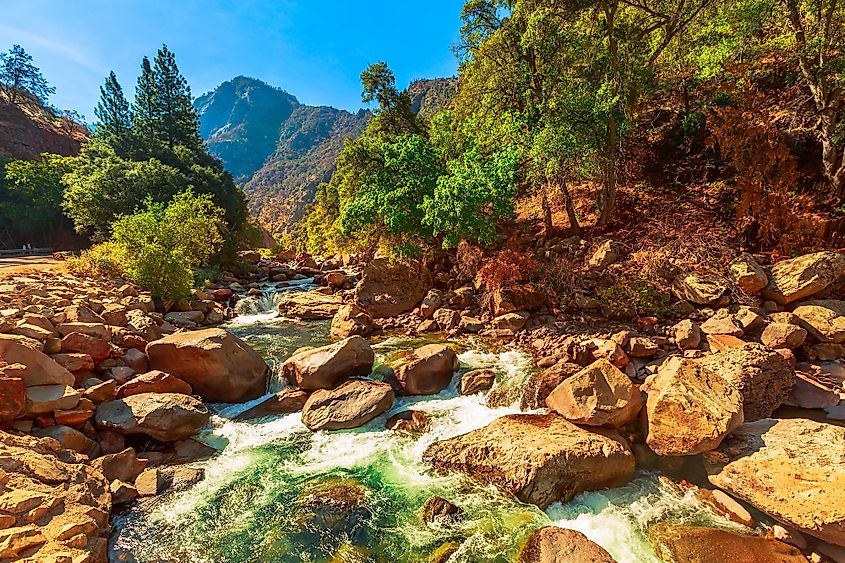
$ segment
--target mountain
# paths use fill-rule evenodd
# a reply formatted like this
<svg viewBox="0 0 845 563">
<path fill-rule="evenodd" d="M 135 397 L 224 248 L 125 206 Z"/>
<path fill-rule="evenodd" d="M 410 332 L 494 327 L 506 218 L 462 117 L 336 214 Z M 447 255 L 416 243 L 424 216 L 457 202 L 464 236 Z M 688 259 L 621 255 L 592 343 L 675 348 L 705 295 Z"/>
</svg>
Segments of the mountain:
<svg viewBox="0 0 845 563">
<path fill-rule="evenodd" d="M 239 76 L 223 83 L 214 90 L 196 99 L 194 105 L 200 117 L 200 133 L 207 142 L 210 152 L 221 160 L 236 180 L 242 182 L 250 178 L 274 151 L 278 140 L 280 127 L 300 105 L 299 101 L 292 95 L 279 88 L 275 88 L 260 80 Z"/>
<path fill-rule="evenodd" d="M 345 139 L 358 137 L 366 126 L 370 113 L 362 110 L 355 114 L 331 107 L 299 106 L 283 125 L 279 138 L 277 150 L 244 186 L 252 214 L 258 218 L 260 223 L 272 232 L 283 231 L 302 217 L 308 204 L 313 202 L 318 184 L 329 180 L 335 168 L 335 161 L 343 147 Z"/>
<path fill-rule="evenodd" d="M 247 194 L 249 209 L 263 227 L 274 233 L 284 232 L 302 217 L 308 205 L 313 202 L 318 184 L 330 180 L 335 168 L 335 161 L 346 139 L 358 137 L 365 129 L 370 113 L 364 110 L 353 113 L 331 107 L 303 105 L 291 94 L 256 79 L 239 76 L 220 85 L 215 90 L 197 98 L 194 103 L 200 118 L 200 131 L 212 154 L 218 157 Z M 457 88 L 457 78 L 416 80 L 409 86 L 414 110 L 424 117 L 430 117 L 448 105 Z"/>
</svg>

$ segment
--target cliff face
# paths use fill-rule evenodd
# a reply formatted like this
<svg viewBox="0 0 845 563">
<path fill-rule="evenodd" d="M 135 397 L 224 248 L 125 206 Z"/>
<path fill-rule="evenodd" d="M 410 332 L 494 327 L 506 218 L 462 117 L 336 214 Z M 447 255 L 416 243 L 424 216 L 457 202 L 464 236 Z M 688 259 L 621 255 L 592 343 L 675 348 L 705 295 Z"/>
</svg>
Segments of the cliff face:
<svg viewBox="0 0 845 563">
<path fill-rule="evenodd" d="M 77 124 L 53 117 L 44 109 L 28 104 L 15 105 L 7 101 L 5 97 L 0 96 L 0 160 L 20 159 L 25 160 L 39 160 L 42 153 L 50 153 L 71 156 L 77 155 L 86 136 L 86 130 Z"/>
<path fill-rule="evenodd" d="M 314 201 L 317 185 L 330 179 L 335 167 L 335 161 L 346 139 L 358 137 L 365 129 L 370 113 L 362 110 L 356 113 L 325 106 L 301 105 L 296 98 L 284 91 L 252 78 L 238 77 L 222 84 L 213 91 L 198 98 L 194 104 L 200 117 L 200 132 L 208 144 L 210 152 L 219 158 L 245 191 L 251 212 L 263 227 L 272 232 L 284 232 L 303 216 L 308 205 Z M 409 87 L 414 111 L 427 118 L 447 106 L 457 89 L 457 79 L 416 80 Z"/>
</svg>

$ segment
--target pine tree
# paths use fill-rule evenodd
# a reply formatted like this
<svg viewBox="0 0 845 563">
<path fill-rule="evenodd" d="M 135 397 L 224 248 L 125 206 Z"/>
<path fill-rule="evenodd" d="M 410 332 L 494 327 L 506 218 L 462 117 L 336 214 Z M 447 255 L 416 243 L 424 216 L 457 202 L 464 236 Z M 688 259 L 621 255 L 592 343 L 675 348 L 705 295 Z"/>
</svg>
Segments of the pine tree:
<svg viewBox="0 0 845 563">
<path fill-rule="evenodd" d="M 32 64 L 32 57 L 21 46 L 16 44 L 6 53 L 0 54 L 0 84 L 12 103 L 16 103 L 28 94 L 38 100 L 42 105 L 46 105 L 48 97 L 55 92 L 55 88 L 50 86 L 37 67 Z"/>
<path fill-rule="evenodd" d="M 132 127 L 132 117 L 129 105 L 113 70 L 106 79 L 104 85 L 100 87 L 101 98 L 94 112 L 97 118 L 96 129 L 97 135 L 105 139 L 115 148 L 123 148 Z"/>
<path fill-rule="evenodd" d="M 171 149 L 176 145 L 183 145 L 196 150 L 202 150 L 202 140 L 199 133 L 199 119 L 193 106 L 190 88 L 184 76 L 179 72 L 173 52 L 165 44 L 159 50 L 155 59 L 154 70 L 154 79 L 157 93 L 156 104 L 158 120 L 157 127 L 158 138 Z"/>
<path fill-rule="evenodd" d="M 155 140 L 158 123 L 158 117 L 157 90 L 151 63 L 146 55 L 142 61 L 142 71 L 137 81 L 134 102 L 132 106 L 132 117 L 133 129 L 139 139 L 150 144 Z"/>
</svg>

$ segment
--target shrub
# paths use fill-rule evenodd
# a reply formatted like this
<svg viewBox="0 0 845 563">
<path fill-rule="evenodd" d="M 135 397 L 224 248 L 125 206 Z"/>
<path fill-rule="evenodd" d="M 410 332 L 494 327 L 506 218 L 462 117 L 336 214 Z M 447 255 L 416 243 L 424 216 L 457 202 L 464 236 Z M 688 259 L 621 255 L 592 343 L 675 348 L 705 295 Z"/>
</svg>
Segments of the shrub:
<svg viewBox="0 0 845 563">
<path fill-rule="evenodd" d="M 531 257 L 511 249 L 507 249 L 500 252 L 485 263 L 478 272 L 477 279 L 488 291 L 528 281 L 538 272 L 539 263 Z"/>
<path fill-rule="evenodd" d="M 148 200 L 146 209 L 130 215 L 121 216 L 114 224 L 111 240 L 97 245 L 84 252 L 80 258 L 72 261 L 70 268 L 81 273 L 121 275 L 149 290 L 155 298 L 185 299 L 190 296 L 194 281 L 194 271 L 206 264 L 211 255 L 218 251 L 222 243 L 223 210 L 212 203 L 212 198 L 209 194 L 197 195 L 189 190 L 176 195 L 168 205 Z"/>
<path fill-rule="evenodd" d="M 83 251 L 79 257 L 72 257 L 66 260 L 66 265 L 70 271 L 78 274 L 87 276 L 108 275 L 114 276 L 123 274 L 122 255 L 122 247 L 112 242 L 106 242 L 95 245 L 89 249 Z"/>
<path fill-rule="evenodd" d="M 669 301 L 651 282 L 643 278 L 636 279 L 623 279 L 611 286 L 597 291 L 597 296 L 602 305 L 602 310 L 606 316 L 618 318 L 631 318 L 641 316 L 666 317 L 670 314 Z"/>
</svg>

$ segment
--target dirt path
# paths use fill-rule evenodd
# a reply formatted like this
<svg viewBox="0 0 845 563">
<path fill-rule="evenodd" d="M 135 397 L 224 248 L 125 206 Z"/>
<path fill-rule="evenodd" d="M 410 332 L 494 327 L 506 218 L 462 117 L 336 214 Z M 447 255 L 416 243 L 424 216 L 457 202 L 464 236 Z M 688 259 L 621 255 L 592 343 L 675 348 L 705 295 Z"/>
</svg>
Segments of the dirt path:
<svg viewBox="0 0 845 563">
<path fill-rule="evenodd" d="M 14 257 L 0 258 L 0 279 L 15 275 L 19 276 L 37 272 L 50 272 L 61 273 L 66 272 L 66 267 L 64 262 L 53 259 L 52 256 L 30 256 L 26 257 Z"/>
</svg>

